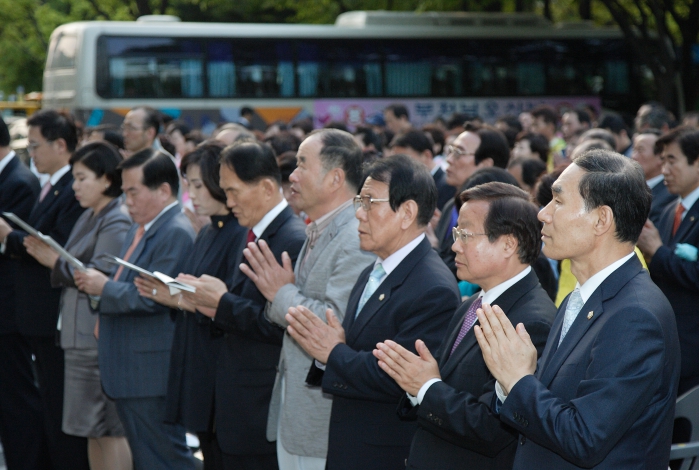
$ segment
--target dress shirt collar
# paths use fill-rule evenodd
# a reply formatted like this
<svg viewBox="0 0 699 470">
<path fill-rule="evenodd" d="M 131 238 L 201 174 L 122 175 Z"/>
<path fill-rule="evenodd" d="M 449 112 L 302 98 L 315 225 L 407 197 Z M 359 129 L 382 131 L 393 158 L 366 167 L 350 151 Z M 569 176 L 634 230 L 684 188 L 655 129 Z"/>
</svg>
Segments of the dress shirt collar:
<svg viewBox="0 0 699 470">
<path fill-rule="evenodd" d="M 379 258 L 375 261 L 374 265 L 381 263 L 386 274 L 382 280 L 386 278 L 420 243 L 425 238 L 425 234 L 423 233 L 413 240 L 383 260 Z"/>
<path fill-rule="evenodd" d="M 288 205 L 287 201 L 282 198 L 281 202 L 269 211 L 252 229 L 252 230 L 257 240 L 270 224 Z"/>
<path fill-rule="evenodd" d="M 578 283 L 576 283 L 576 288 L 579 288 L 582 300 L 584 305 L 597 288 L 601 285 L 604 280 L 625 263 L 633 256 L 637 256 L 634 250 L 632 252 L 601 270 L 588 279 L 582 286 Z"/>
<path fill-rule="evenodd" d="M 348 207 L 353 204 L 353 200 L 351 199 L 340 205 L 336 208 L 320 217 L 316 220 L 311 222 L 306 229 L 307 236 L 312 230 L 316 230 L 317 234 L 319 235 L 329 226 L 336 216 Z"/>
<path fill-rule="evenodd" d="M 685 210 L 685 214 L 695 203 L 699 197 L 699 187 L 697 187 L 686 197 L 680 199 L 680 203 L 684 206 Z"/>
<path fill-rule="evenodd" d="M 516 275 L 487 291 L 480 290 L 479 297 L 482 297 L 482 302 L 491 305 L 507 290 L 530 273 L 532 269 L 531 266 L 528 266 Z"/>
<path fill-rule="evenodd" d="M 14 151 L 12 149 L 5 157 L 0 160 L 0 172 L 1 174 L 4 169 L 15 156 L 16 155 Z"/>
<path fill-rule="evenodd" d="M 652 189 L 659 184 L 663 182 L 664 178 L 664 174 L 661 174 L 646 180 L 647 185 Z"/>
<path fill-rule="evenodd" d="M 152 220 L 144 225 L 144 231 L 147 232 L 160 217 L 166 212 L 177 205 L 179 201 L 175 201 L 167 206 Z"/>
<path fill-rule="evenodd" d="M 71 166 L 72 165 L 68 164 L 63 167 L 50 176 L 49 181 L 52 187 L 53 186 L 64 176 L 64 175 L 70 171 L 71 171 Z"/>
<path fill-rule="evenodd" d="M 430 171 L 430 173 L 434 178 L 434 176 L 439 169 L 440 169 L 440 165 L 434 163 L 434 165 Z"/>
</svg>

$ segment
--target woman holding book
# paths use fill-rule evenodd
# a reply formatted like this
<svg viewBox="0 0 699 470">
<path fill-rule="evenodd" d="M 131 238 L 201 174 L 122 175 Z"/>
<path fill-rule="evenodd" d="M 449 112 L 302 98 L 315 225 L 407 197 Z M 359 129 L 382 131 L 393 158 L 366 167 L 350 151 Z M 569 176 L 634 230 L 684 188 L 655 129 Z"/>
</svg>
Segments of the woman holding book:
<svg viewBox="0 0 699 470">
<path fill-rule="evenodd" d="M 65 354 L 65 386 L 62 429 L 67 434 L 88 438 L 88 457 L 91 469 L 128 469 L 132 467 L 130 450 L 114 404 L 102 391 L 98 361 L 97 341 L 93 333 L 97 319 L 95 312 L 91 309 L 89 296 L 76 288 L 73 278 L 74 267 L 51 247 L 30 235 L 24 242 L 28 253 L 45 266 L 52 268 L 51 281 L 53 287 L 62 287 L 59 322 L 60 342 Z M 103 140 L 85 145 L 76 151 L 70 161 L 74 178 L 73 188 L 76 198 L 85 210 L 76 223 L 64 248 L 86 266 L 108 273 L 113 268 L 103 255 L 118 253 L 131 223 L 130 218 L 121 211 L 121 175 L 117 168 L 122 159 L 116 148 Z"/>
<path fill-rule="evenodd" d="M 168 287 L 156 279 L 140 276 L 134 281 L 141 295 L 172 308 L 176 323 L 171 356 L 167 400 L 167 420 L 182 425 L 199 436 L 206 470 L 220 468 L 214 448 L 216 444 L 211 421 L 215 381 L 215 371 L 218 354 L 222 344 L 222 332 L 215 327 L 209 318 L 196 311 L 194 307 L 186 303 L 179 294 L 171 295 Z M 223 280 L 230 288 L 239 268 L 246 239 L 246 229 L 240 226 L 226 205 L 226 195 L 219 185 L 219 157 L 223 147 L 220 143 L 204 143 L 182 158 L 180 170 L 189 188 L 189 195 L 197 215 L 211 217 L 211 223 L 200 229 L 191 252 L 183 263 L 185 273 L 197 276 L 207 274 Z"/>
</svg>

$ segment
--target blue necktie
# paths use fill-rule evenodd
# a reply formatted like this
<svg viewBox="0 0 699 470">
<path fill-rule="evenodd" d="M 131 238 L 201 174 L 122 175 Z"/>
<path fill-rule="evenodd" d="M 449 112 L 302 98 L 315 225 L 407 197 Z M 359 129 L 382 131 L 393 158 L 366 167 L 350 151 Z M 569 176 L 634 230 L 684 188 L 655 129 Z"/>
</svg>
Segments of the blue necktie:
<svg viewBox="0 0 699 470">
<path fill-rule="evenodd" d="M 385 276 L 386 273 L 381 263 L 377 263 L 371 273 L 359 302 L 357 310 L 355 317 L 359 314 L 366 303 L 371 296 L 376 290 L 380 284 L 381 279 Z"/>
<path fill-rule="evenodd" d="M 568 300 L 561 332 L 559 343 L 560 344 L 583 306 L 583 301 L 580 293 L 580 289 L 576 288 L 573 292 Z"/>
</svg>

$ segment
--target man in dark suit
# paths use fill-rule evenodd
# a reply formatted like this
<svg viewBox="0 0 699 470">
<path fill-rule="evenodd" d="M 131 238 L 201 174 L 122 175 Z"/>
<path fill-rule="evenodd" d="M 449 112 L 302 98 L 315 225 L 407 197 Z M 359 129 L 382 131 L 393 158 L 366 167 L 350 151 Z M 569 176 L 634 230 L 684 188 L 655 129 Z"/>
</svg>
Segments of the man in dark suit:
<svg viewBox="0 0 699 470">
<path fill-rule="evenodd" d="M 426 132 L 413 129 L 395 137 L 391 143 L 391 149 L 393 154 L 404 154 L 424 164 L 432 176 L 436 185 L 438 194 L 437 201 L 437 208 L 441 209 L 449 200 L 453 199 L 456 193 L 456 187 L 447 184 L 445 171 L 433 160 L 433 142 Z"/>
<path fill-rule="evenodd" d="M 183 293 L 183 298 L 199 311 L 213 319 L 213 324 L 225 332 L 225 342 L 218 359 L 215 394 L 214 415 L 216 440 L 220 451 L 218 467 L 225 469 L 277 469 L 276 444 L 265 439 L 269 407 L 282 345 L 283 329 L 267 320 L 264 313 L 266 300 L 253 281 L 240 270 L 234 278 L 230 292 L 224 282 L 211 276 L 179 276 L 180 280 L 196 287 L 196 293 Z M 221 154 L 220 185 L 227 195 L 227 204 L 241 225 L 248 228 L 247 243 L 257 242 L 265 251 L 269 248 L 277 262 L 288 268 L 292 267 L 305 240 L 305 225 L 293 212 L 281 194 L 281 175 L 272 149 L 266 144 L 246 143 L 225 149 Z M 245 262 L 242 245 L 240 251 L 241 262 Z"/>
<path fill-rule="evenodd" d="M 326 311 L 327 324 L 302 305 L 289 310 L 287 331 L 317 362 L 309 374 L 309 379 L 334 396 L 330 421 L 327 466 L 329 470 L 352 469 L 403 469 L 416 423 L 401 421 L 396 414 L 396 404 L 404 392 L 378 365 L 372 354 L 377 342 L 391 339 L 412 351 L 418 337 L 435 349 L 446 332 L 446 327 L 460 300 L 454 277 L 431 248 L 423 233 L 435 208 L 436 190 L 433 179 L 422 165 L 403 155 L 398 155 L 374 161 L 365 173 L 366 179 L 355 203 L 361 249 L 376 254 L 378 259 L 362 272 L 350 295 L 342 326 L 330 309 Z M 321 378 L 318 363 L 325 368 Z"/>
<path fill-rule="evenodd" d="M 99 365 L 103 388 L 106 394 L 114 400 L 132 452 L 135 469 L 194 469 L 194 462 L 185 441 L 185 429 L 179 425 L 165 423 L 165 398 L 174 325 L 168 308 L 140 295 L 133 281 L 139 273 L 119 265 L 109 278 L 96 269 L 90 269 L 85 273 L 75 272 L 74 279 L 78 288 L 90 295 L 102 297 L 99 303 Z M 151 272 L 158 271 L 170 276 L 179 274 L 182 257 L 193 245 L 194 233 L 176 198 L 179 186 L 179 176 L 175 165 L 167 154 L 148 148 L 138 152 L 120 164 L 125 202 L 134 224 L 127 234 L 119 257 Z"/>
<path fill-rule="evenodd" d="M 656 144 L 662 152 L 663 172 L 668 191 L 679 199 L 665 209 L 656 229 L 652 223 L 647 223 L 642 232 L 638 244 L 647 260 L 651 277 L 667 297 L 671 304 L 677 320 L 682 358 L 681 365 L 682 369 L 678 393 L 682 394 L 699 384 L 699 317 L 696 312 L 699 301 L 699 266 L 697 262 L 697 248 L 699 241 L 699 203 L 699 131 L 683 126 L 658 139 Z"/>
<path fill-rule="evenodd" d="M 62 432 L 62 421 L 64 382 L 64 352 L 56 343 L 56 333 L 61 289 L 50 287 L 50 270 L 39 263 L 27 253 L 23 243 L 27 233 L 21 230 L 13 230 L 4 220 L 0 220 L 0 240 L 4 243 L 0 249 L 6 257 L 18 259 L 15 280 L 15 305 L 17 329 L 28 342 L 35 357 L 38 383 L 44 411 L 44 431 L 46 435 L 50 460 L 53 468 L 88 469 L 86 439 L 68 435 Z M 39 172 L 50 175 L 32 209 L 25 222 L 62 245 L 66 242 L 75 223 L 83 211 L 75 197 L 72 187 L 73 178 L 69 161 L 77 143 L 77 133 L 75 125 L 70 117 L 51 110 L 35 113 L 28 121 L 28 149 Z"/>
<path fill-rule="evenodd" d="M 675 319 L 670 304 L 642 267 L 634 252 L 634 247 L 649 211 L 651 195 L 640 166 L 631 160 L 608 150 L 591 150 L 576 158 L 553 184 L 554 199 L 540 212 L 545 255 L 554 259 L 568 258 L 579 285 L 562 303 L 537 368 L 537 352 L 524 326 L 520 324 L 515 328 L 499 307 L 486 305 L 478 312 L 480 325 L 474 329 L 487 366 L 497 380 L 492 409 L 500 413 L 500 419 L 521 433 L 513 469 L 553 468 L 558 469 L 666 469 L 668 463 L 678 379 L 680 372 L 680 356 Z"/>
<path fill-rule="evenodd" d="M 18 331 L 15 318 L 15 283 L 16 271 L 19 261 L 0 254 L 0 357 L 4 358 L 0 363 L 0 390 L 0 437 L 6 462 L 10 469 L 32 469 L 40 467 L 41 449 L 44 442 L 43 431 L 43 415 L 39 392 L 35 384 L 31 366 L 31 352 L 28 342 Z M 37 179 L 21 161 L 10 147 L 10 135 L 4 120 L 0 119 L 0 212 L 12 212 L 23 220 L 27 220 L 39 195 L 40 189 Z"/>
<path fill-rule="evenodd" d="M 667 206 L 676 201 L 677 195 L 669 192 L 664 181 L 664 176 L 662 172 L 661 148 L 656 147 L 656 143 L 661 134 L 658 130 L 649 129 L 635 135 L 633 141 L 633 149 L 631 154 L 631 158 L 638 162 L 643 170 L 646 181 L 652 192 L 652 200 L 650 212 L 648 217 L 655 226 L 659 223 L 661 215 Z"/>
<path fill-rule="evenodd" d="M 418 430 L 413 440 L 407 465 L 411 469 L 429 469 L 454 470 L 463 468 L 467 461 L 469 469 L 481 470 L 511 468 L 516 448 L 516 431 L 500 422 L 499 418 L 491 412 L 488 405 L 496 382 L 485 365 L 472 328 L 476 320 L 476 311 L 482 303 L 499 305 L 511 321 L 526 325 L 539 354 L 543 349 L 557 309 L 541 286 L 531 266 L 536 260 L 540 249 L 540 228 L 536 208 L 530 203 L 527 192 L 508 184 L 495 182 L 480 185 L 463 192 L 458 226 L 453 231 L 458 277 L 481 286 L 482 290 L 464 303 L 453 316 L 447 335 L 434 359 L 421 341 L 416 344 L 419 357 L 392 341 L 380 342 L 374 353 L 380 365 L 410 396 L 404 394 L 399 406 L 399 413 L 406 418 L 418 419 Z"/>
</svg>

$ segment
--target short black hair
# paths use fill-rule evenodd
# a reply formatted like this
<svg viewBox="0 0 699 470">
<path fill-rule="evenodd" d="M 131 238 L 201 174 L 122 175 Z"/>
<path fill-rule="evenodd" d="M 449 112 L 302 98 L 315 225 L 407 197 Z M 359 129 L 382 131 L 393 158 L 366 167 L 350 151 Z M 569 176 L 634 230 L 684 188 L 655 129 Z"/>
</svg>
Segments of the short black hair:
<svg viewBox="0 0 699 470">
<path fill-rule="evenodd" d="M 173 120 L 167 125 L 167 129 L 166 131 L 169 136 L 171 134 L 175 131 L 179 131 L 183 137 L 190 133 L 192 128 L 183 121 L 179 120 Z"/>
<path fill-rule="evenodd" d="M 548 156 L 550 148 L 548 140 L 543 135 L 536 133 L 530 133 L 520 133 L 517 137 L 516 141 L 527 140 L 529 143 L 530 148 L 532 153 L 535 153 L 539 155 L 539 159 L 544 162 L 548 162 Z"/>
<path fill-rule="evenodd" d="M 328 128 L 313 131 L 310 135 L 313 136 L 318 135 L 322 144 L 320 151 L 320 158 L 323 168 L 326 172 L 336 168 L 341 168 L 345 174 L 345 180 L 350 187 L 357 191 L 362 183 L 362 150 L 350 133 L 338 129 Z"/>
<path fill-rule="evenodd" d="M 265 138 L 264 142 L 268 143 L 273 149 L 276 155 L 280 155 L 288 151 L 297 151 L 301 143 L 301 139 L 297 135 L 292 133 L 289 131 L 279 131 L 281 132 Z"/>
<path fill-rule="evenodd" d="M 475 132 L 480 138 L 480 143 L 475 152 L 474 160 L 476 165 L 488 158 L 492 158 L 494 166 L 501 168 L 506 168 L 510 155 L 510 149 L 506 138 L 502 132 L 490 126 L 483 126 Z"/>
<path fill-rule="evenodd" d="M 574 159 L 573 163 L 587 173 L 582 176 L 579 185 L 579 192 L 584 201 L 585 210 L 589 211 L 604 205 L 609 206 L 612 210 L 616 227 L 615 237 L 621 242 L 636 244 L 644 224 L 647 219 L 650 209 L 652 194 L 645 181 L 645 177 L 642 169 L 638 163 L 613 151 L 597 149 L 589 151 Z"/>
<path fill-rule="evenodd" d="M 623 131 L 629 134 L 629 128 L 619 114 L 610 112 L 604 115 L 600 120 L 597 126 L 602 129 L 606 129 L 615 134 L 619 135 Z"/>
<path fill-rule="evenodd" d="M 553 197 L 552 187 L 554 183 L 565 169 L 565 167 L 560 167 L 551 173 L 542 176 L 536 189 L 535 201 L 540 207 L 544 207 L 550 203 Z"/>
<path fill-rule="evenodd" d="M 396 118 L 399 119 L 404 116 L 409 121 L 409 113 L 405 105 L 399 104 L 391 104 L 384 109 L 384 111 L 391 111 Z"/>
<path fill-rule="evenodd" d="M 598 140 L 602 140 L 609 144 L 612 150 L 616 148 L 616 143 L 613 134 L 609 130 L 601 128 L 594 128 L 586 131 L 580 136 L 578 143 L 579 144 L 585 141 L 594 139 Z"/>
<path fill-rule="evenodd" d="M 365 179 L 370 177 L 376 181 L 389 185 L 389 205 L 394 212 L 405 202 L 409 200 L 415 201 L 418 207 L 417 222 L 418 226 L 423 227 L 428 224 L 434 213 L 437 201 L 437 189 L 433 178 L 425 166 L 405 155 L 395 155 L 375 160 L 368 165 L 365 171 Z"/>
<path fill-rule="evenodd" d="M 69 162 L 72 166 L 79 162 L 91 171 L 99 178 L 104 174 L 111 184 L 101 194 L 113 198 L 120 196 L 122 194 L 121 185 L 122 184 L 121 173 L 119 166 L 122 162 L 123 158 L 115 146 L 105 141 L 97 141 L 88 143 L 77 150 L 71 157 Z"/>
<path fill-rule="evenodd" d="M 506 127 L 514 129 L 518 133 L 523 130 L 521 123 L 517 116 L 508 114 L 500 117 L 496 120 L 496 123 L 505 123 Z"/>
<path fill-rule="evenodd" d="M 534 263 L 539 255 L 541 248 L 541 224 L 537 218 L 538 210 L 529 200 L 529 194 L 517 187 L 506 183 L 498 182 L 490 182 L 476 186 L 461 193 L 461 198 L 464 203 L 471 201 L 485 201 L 489 203 L 488 212 L 484 221 L 484 231 L 491 244 L 504 235 L 512 235 L 518 240 L 518 257 L 521 263 L 530 265 Z"/>
<path fill-rule="evenodd" d="M 361 136 L 361 139 L 365 146 L 367 147 L 372 144 L 377 151 L 381 151 L 383 147 L 383 144 L 381 136 L 374 132 L 372 128 L 367 126 L 357 126 L 353 136 Z"/>
<path fill-rule="evenodd" d="M 465 181 L 456 193 L 454 200 L 456 209 L 459 210 L 462 204 L 461 194 L 462 192 L 471 188 L 485 183 L 494 182 L 502 182 L 519 188 L 519 184 L 512 174 L 504 169 L 497 167 L 486 167 L 477 170 Z"/>
<path fill-rule="evenodd" d="M 278 156 L 277 159 L 278 164 L 281 174 L 281 180 L 283 184 L 289 182 L 289 178 L 297 166 L 297 151 L 287 151 Z"/>
<path fill-rule="evenodd" d="M 439 154 L 443 153 L 444 148 L 445 144 L 445 134 L 443 130 L 434 124 L 425 124 L 421 130 L 426 133 L 429 134 L 432 139 L 433 143 L 439 146 L 438 150 L 433 150 L 433 153 Z"/>
<path fill-rule="evenodd" d="M 422 131 L 413 129 L 394 137 L 391 143 L 391 147 L 397 146 L 410 148 L 420 153 L 428 151 L 432 154 L 432 150 L 433 143 L 429 137 Z"/>
<path fill-rule="evenodd" d="M 347 132 L 349 132 L 349 129 L 345 123 L 341 121 L 335 120 L 336 121 L 331 121 L 327 123 L 324 127 L 324 128 L 329 129 L 335 129 Z"/>
<path fill-rule="evenodd" d="M 674 129 L 667 134 L 659 138 L 655 144 L 655 154 L 661 153 L 666 146 L 676 142 L 685 156 L 689 165 L 693 164 L 699 156 L 699 129 L 688 126 L 681 126 Z"/>
<path fill-rule="evenodd" d="M 143 122 L 144 130 L 151 128 L 155 128 L 156 134 L 160 132 L 160 127 L 162 122 L 162 118 L 161 113 L 157 110 L 149 106 L 139 106 L 132 109 L 131 111 L 142 110 L 146 113 L 145 114 Z"/>
<path fill-rule="evenodd" d="M 219 202 L 226 203 L 226 197 L 225 193 L 219 185 L 220 173 L 220 165 L 219 161 L 221 152 L 225 146 L 221 143 L 216 141 L 209 141 L 200 145 L 183 157 L 180 164 L 180 172 L 185 179 L 188 166 L 195 165 L 199 166 L 201 175 L 202 182 L 212 197 Z"/>
<path fill-rule="evenodd" d="M 66 113 L 53 110 L 42 110 L 32 115 L 27 121 L 27 126 L 32 127 L 38 127 L 43 138 L 50 142 L 62 139 L 65 141 L 67 149 L 70 153 L 74 152 L 76 148 L 78 140 L 78 129 L 71 115 Z"/>
<path fill-rule="evenodd" d="M 531 115 L 535 118 L 543 118 L 544 122 L 556 125 L 558 121 L 559 116 L 555 109 L 548 105 L 541 105 L 536 107 L 530 111 Z"/>
<path fill-rule="evenodd" d="M 163 183 L 167 183 L 170 187 L 171 191 L 173 197 L 177 197 L 179 189 L 179 174 L 172 157 L 160 151 L 151 148 L 147 148 L 135 153 L 129 158 L 122 161 L 118 168 L 122 171 L 142 166 L 143 178 L 142 184 L 152 190 L 159 188 Z"/>
<path fill-rule="evenodd" d="M 5 119 L 0 118 L 0 147 L 8 147 L 11 142 L 11 138 L 8 127 L 4 120 Z"/>
<path fill-rule="evenodd" d="M 268 144 L 256 142 L 247 141 L 232 144 L 227 147 L 221 152 L 220 163 L 235 172 L 238 178 L 246 184 L 251 184 L 256 183 L 265 178 L 272 180 L 279 186 L 281 185 L 281 174 L 274 151 Z"/>
<path fill-rule="evenodd" d="M 574 109 L 566 112 L 577 114 L 576 115 L 578 120 L 580 124 L 587 123 L 590 127 L 591 125 L 591 119 L 589 114 L 586 110 L 580 109 Z"/>
<path fill-rule="evenodd" d="M 513 160 L 508 164 L 508 168 L 519 166 L 521 166 L 522 172 L 522 181 L 530 187 L 534 187 L 543 173 L 545 173 L 547 168 L 546 163 L 540 160 L 522 157 L 520 157 Z"/>
</svg>

